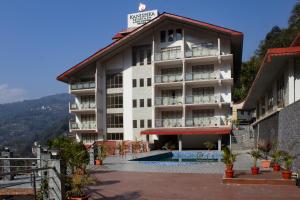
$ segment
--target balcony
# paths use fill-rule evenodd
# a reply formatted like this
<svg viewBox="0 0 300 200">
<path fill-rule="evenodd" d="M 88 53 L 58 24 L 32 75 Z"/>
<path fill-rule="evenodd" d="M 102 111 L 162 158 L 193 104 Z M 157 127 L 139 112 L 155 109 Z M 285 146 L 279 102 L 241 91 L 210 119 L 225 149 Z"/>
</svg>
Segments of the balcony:
<svg viewBox="0 0 300 200">
<path fill-rule="evenodd" d="M 163 128 L 178 127 L 182 127 L 183 125 L 183 120 L 180 118 L 174 118 L 172 119 L 156 119 L 155 122 L 155 127 L 158 128 Z"/>
<path fill-rule="evenodd" d="M 79 83 L 74 83 L 70 85 L 70 87 L 71 93 L 75 94 L 79 93 L 84 94 L 94 94 L 96 85 L 95 82 L 77 82 Z"/>
<path fill-rule="evenodd" d="M 90 130 L 95 131 L 96 129 L 96 123 L 95 121 L 89 122 L 85 122 L 79 123 L 72 121 L 70 121 L 69 125 L 70 131 L 92 131 Z"/>
<path fill-rule="evenodd" d="M 166 83 L 179 82 L 183 80 L 183 78 L 182 74 L 168 74 L 164 75 L 155 75 L 155 83 Z"/>
<path fill-rule="evenodd" d="M 163 51 L 159 53 L 155 53 L 154 59 L 156 60 L 154 61 L 163 61 L 174 60 L 183 58 L 183 54 L 181 50 L 166 50 L 168 51 Z"/>
<path fill-rule="evenodd" d="M 95 109 L 96 107 L 96 106 L 95 102 L 87 102 L 89 103 L 84 103 L 78 104 L 74 103 L 70 104 L 70 108 L 69 106 L 70 111 L 74 112 L 78 112 L 82 111 L 82 112 L 86 111 L 90 111 Z"/>
<path fill-rule="evenodd" d="M 215 56 L 217 56 L 219 55 L 219 51 L 218 48 L 214 47 L 209 47 L 201 46 L 202 45 L 198 46 L 192 47 L 192 50 L 191 51 L 187 51 L 185 52 L 185 56 L 186 58 L 197 57 Z"/>
<path fill-rule="evenodd" d="M 166 106 L 175 105 L 179 105 L 183 103 L 182 98 L 182 96 L 177 96 L 179 97 L 156 97 L 155 100 L 155 105 L 158 106 Z"/>
<path fill-rule="evenodd" d="M 190 81 L 205 80 L 213 80 L 218 79 L 217 73 L 216 72 L 204 73 L 194 72 L 190 72 L 192 73 L 186 73 L 186 77 L 185 75 L 186 81 Z"/>
<path fill-rule="evenodd" d="M 216 96 L 198 96 L 195 95 L 191 96 L 186 96 L 186 102 L 184 103 L 189 104 L 214 104 L 220 102 L 220 97 Z"/>
<path fill-rule="evenodd" d="M 220 117 L 200 117 L 198 118 L 190 118 L 186 119 L 186 127 L 215 127 L 220 126 L 221 122 L 220 121 Z"/>
</svg>

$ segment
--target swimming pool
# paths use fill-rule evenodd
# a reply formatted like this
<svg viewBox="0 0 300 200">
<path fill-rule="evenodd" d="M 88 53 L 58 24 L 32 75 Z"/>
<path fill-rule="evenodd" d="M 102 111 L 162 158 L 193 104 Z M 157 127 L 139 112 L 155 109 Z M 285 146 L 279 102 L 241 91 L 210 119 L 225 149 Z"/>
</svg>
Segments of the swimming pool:
<svg viewBox="0 0 300 200">
<path fill-rule="evenodd" d="M 172 162 L 179 163 L 177 162 L 187 163 L 208 162 L 216 162 L 221 160 L 223 156 L 222 152 L 216 151 L 181 151 L 183 152 L 175 151 L 171 151 L 173 152 L 169 152 L 156 155 L 139 158 L 131 160 L 131 161 L 152 162 Z"/>
</svg>

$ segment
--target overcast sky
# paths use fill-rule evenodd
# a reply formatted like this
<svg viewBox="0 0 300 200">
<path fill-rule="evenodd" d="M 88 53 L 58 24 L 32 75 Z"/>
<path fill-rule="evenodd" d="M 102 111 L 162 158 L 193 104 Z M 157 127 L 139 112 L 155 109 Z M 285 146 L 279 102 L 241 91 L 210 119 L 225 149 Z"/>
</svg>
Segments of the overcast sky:
<svg viewBox="0 0 300 200">
<path fill-rule="evenodd" d="M 36 98 L 52 94 L 67 92 L 67 86 L 60 82 L 56 81 L 56 76 L 68 69 L 112 41 L 111 37 L 117 32 L 127 27 L 127 14 L 137 11 L 139 2 L 145 3 L 148 10 L 157 9 L 161 12 L 165 11 L 233 29 L 244 33 L 244 39 L 243 60 L 247 60 L 254 51 L 267 32 L 275 25 L 285 28 L 292 8 L 296 0 L 254 0 L 250 1 L 234 0 L 181 0 L 149 0 L 145 1 L 127 0 L 111 0 L 107 1 L 93 0 L 53 0 L 49 1 L 33 0 L 0 0 L 0 103 Z"/>
</svg>

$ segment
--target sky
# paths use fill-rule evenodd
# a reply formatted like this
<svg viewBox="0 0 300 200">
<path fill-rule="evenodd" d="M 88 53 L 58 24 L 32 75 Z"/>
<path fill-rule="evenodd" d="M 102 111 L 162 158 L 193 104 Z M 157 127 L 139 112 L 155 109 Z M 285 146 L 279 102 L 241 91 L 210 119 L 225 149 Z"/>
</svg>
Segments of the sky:
<svg viewBox="0 0 300 200">
<path fill-rule="evenodd" d="M 160 12 L 169 12 L 236 30 L 244 33 L 243 60 L 247 60 L 253 53 L 261 41 L 273 26 L 286 27 L 288 18 L 296 0 L 194 0 L 76 0 L 53 0 L 49 1 L 35 0 L 0 0 L 0 104 L 4 103 L 36 98 L 53 94 L 67 92 L 67 85 L 56 80 L 56 76 L 84 59 L 101 48 L 112 42 L 112 36 L 119 31 L 127 27 L 127 14 L 137 12 L 139 3 L 145 3 L 148 10 L 156 9 Z"/>
</svg>

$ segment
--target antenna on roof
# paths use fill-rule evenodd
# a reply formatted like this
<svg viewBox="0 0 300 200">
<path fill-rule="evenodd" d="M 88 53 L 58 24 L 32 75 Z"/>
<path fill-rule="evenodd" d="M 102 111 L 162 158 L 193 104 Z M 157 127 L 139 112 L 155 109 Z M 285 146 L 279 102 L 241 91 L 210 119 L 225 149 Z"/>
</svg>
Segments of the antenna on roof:
<svg viewBox="0 0 300 200">
<path fill-rule="evenodd" d="M 138 8 L 139 12 L 142 12 L 146 10 L 146 5 L 142 3 L 140 3 Z"/>
</svg>

